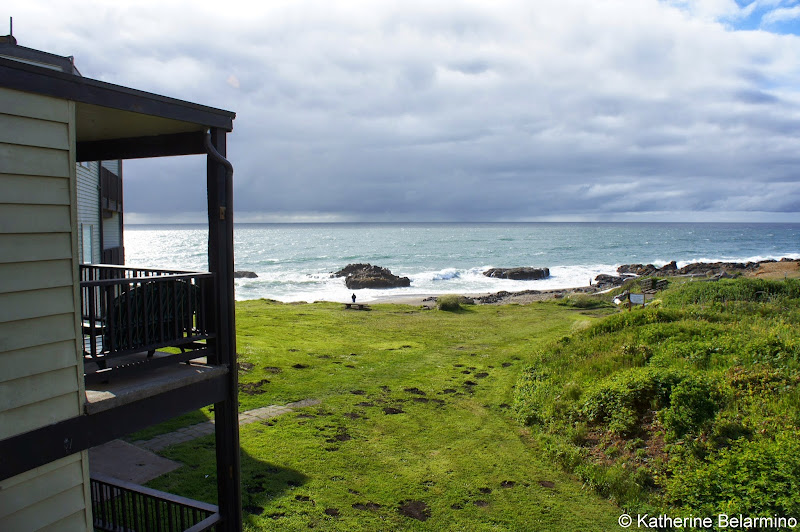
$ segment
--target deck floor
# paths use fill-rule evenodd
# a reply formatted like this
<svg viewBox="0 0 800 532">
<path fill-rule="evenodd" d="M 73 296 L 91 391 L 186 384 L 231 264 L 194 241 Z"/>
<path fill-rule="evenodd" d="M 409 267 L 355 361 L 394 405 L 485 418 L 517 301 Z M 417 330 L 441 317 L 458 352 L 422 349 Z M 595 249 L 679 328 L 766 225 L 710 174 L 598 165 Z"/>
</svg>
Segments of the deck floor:
<svg viewBox="0 0 800 532">
<path fill-rule="evenodd" d="M 190 360 L 190 364 L 178 363 L 129 376 L 113 378 L 110 382 L 99 384 L 90 384 L 86 386 L 86 402 L 83 409 L 88 414 L 100 412 L 168 391 L 223 375 L 227 372 L 227 368 L 223 366 L 212 366 L 207 364 L 205 358 Z M 114 359 L 112 365 L 124 365 L 147 358 L 147 353 L 138 353 Z M 85 366 L 87 371 L 93 370 L 94 362 L 88 362 Z M 156 351 L 154 357 L 164 357 L 170 354 Z"/>
</svg>

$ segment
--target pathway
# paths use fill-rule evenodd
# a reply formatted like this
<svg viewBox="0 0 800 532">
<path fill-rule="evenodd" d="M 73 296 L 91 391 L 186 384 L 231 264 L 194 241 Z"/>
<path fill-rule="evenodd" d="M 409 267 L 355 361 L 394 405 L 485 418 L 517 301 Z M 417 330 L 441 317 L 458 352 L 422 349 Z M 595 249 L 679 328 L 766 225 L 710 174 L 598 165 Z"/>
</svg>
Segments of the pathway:
<svg viewBox="0 0 800 532">
<path fill-rule="evenodd" d="M 134 441 L 133 445 L 120 440 L 115 440 L 89 450 L 90 456 L 90 466 L 92 473 L 101 473 L 125 481 L 142 484 L 178 468 L 181 464 L 154 454 L 170 446 L 190 441 L 196 438 L 214 433 L 214 420 L 210 420 L 160 435 L 148 440 Z M 239 426 L 261 421 L 266 421 L 299 408 L 317 405 L 322 401 L 314 399 L 307 399 L 282 405 L 272 405 L 240 413 L 239 418 Z"/>
<path fill-rule="evenodd" d="M 160 451 L 170 446 L 190 441 L 199 437 L 214 433 L 214 419 L 182 428 L 175 431 L 160 435 L 148 440 L 140 440 L 132 443 L 137 446 L 155 452 Z M 319 404 L 320 400 L 306 399 L 300 401 L 289 403 L 285 405 L 272 405 L 240 413 L 239 422 L 240 426 L 260 421 L 265 421 L 300 408 Z"/>
</svg>

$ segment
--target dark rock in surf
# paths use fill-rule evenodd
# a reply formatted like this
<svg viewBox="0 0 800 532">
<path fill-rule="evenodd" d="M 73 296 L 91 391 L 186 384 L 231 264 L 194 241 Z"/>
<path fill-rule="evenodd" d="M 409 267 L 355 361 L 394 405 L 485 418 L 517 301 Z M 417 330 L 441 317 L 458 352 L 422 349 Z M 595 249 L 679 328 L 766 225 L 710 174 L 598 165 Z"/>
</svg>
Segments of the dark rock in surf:
<svg viewBox="0 0 800 532">
<path fill-rule="evenodd" d="M 630 275 L 614 276 L 605 274 L 601 274 L 596 276 L 594 281 L 594 285 L 597 290 L 605 290 L 605 289 L 622 285 L 625 281 L 631 277 Z"/>
<path fill-rule="evenodd" d="M 514 268 L 493 268 L 483 272 L 483 275 L 493 278 L 499 278 L 517 280 L 539 280 L 544 279 L 550 276 L 549 268 L 516 267 Z"/>
<path fill-rule="evenodd" d="M 234 274 L 234 278 L 256 278 L 258 277 L 256 273 L 251 271 L 235 271 Z"/>
<path fill-rule="evenodd" d="M 380 289 L 406 287 L 410 286 L 411 282 L 408 277 L 402 277 L 395 275 L 388 269 L 368 264 L 351 264 L 333 274 L 334 277 L 345 277 L 345 283 L 348 289 L 376 288 Z"/>
</svg>

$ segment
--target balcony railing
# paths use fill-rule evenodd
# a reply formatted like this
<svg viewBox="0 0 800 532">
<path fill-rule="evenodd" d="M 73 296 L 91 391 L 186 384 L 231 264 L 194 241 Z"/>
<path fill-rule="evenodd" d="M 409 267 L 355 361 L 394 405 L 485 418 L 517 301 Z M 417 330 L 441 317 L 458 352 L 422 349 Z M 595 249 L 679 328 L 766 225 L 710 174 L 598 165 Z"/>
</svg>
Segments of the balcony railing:
<svg viewBox="0 0 800 532">
<path fill-rule="evenodd" d="M 94 361 L 98 371 L 107 370 L 109 358 L 136 353 L 148 353 L 149 359 L 158 348 L 177 347 L 182 351 L 194 350 L 203 346 L 201 342 L 215 336 L 213 312 L 213 274 L 107 265 L 81 265 L 81 287 L 82 325 L 86 362 Z M 188 360 L 185 355 L 172 361 Z"/>
<path fill-rule="evenodd" d="M 91 494 L 94 530 L 108 532 L 199 532 L 215 529 L 215 525 L 220 522 L 220 515 L 217 506 L 181 497 L 97 474 L 91 476 Z"/>
</svg>

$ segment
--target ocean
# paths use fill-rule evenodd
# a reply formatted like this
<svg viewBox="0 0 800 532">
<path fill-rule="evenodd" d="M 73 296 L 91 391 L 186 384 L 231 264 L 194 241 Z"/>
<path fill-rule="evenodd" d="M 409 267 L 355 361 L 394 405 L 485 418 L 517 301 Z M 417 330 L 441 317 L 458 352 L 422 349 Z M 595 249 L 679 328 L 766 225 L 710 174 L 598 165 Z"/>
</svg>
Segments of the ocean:
<svg viewBox="0 0 800 532">
<path fill-rule="evenodd" d="M 538 290 L 585 286 L 599 274 L 615 274 L 618 265 L 636 263 L 663 265 L 675 259 L 679 267 L 692 262 L 741 262 L 800 257 L 800 224 L 658 223 L 369 223 L 361 224 L 238 224 L 235 228 L 235 269 L 256 272 L 257 278 L 235 280 L 237 301 L 264 298 L 286 302 L 347 301 L 353 291 L 346 289 L 343 278 L 332 278 L 330 274 L 351 263 L 368 263 L 390 269 L 394 274 L 411 278 L 411 287 L 385 290 L 356 290 L 359 301 L 369 302 L 387 298 L 448 293 L 471 294 L 505 291 Z M 124 234 L 127 265 L 201 271 L 207 270 L 207 231 L 205 225 L 127 225 Z M 534 281 L 519 281 L 487 278 L 481 273 L 492 267 L 548 267 L 551 278 Z"/>
</svg>

